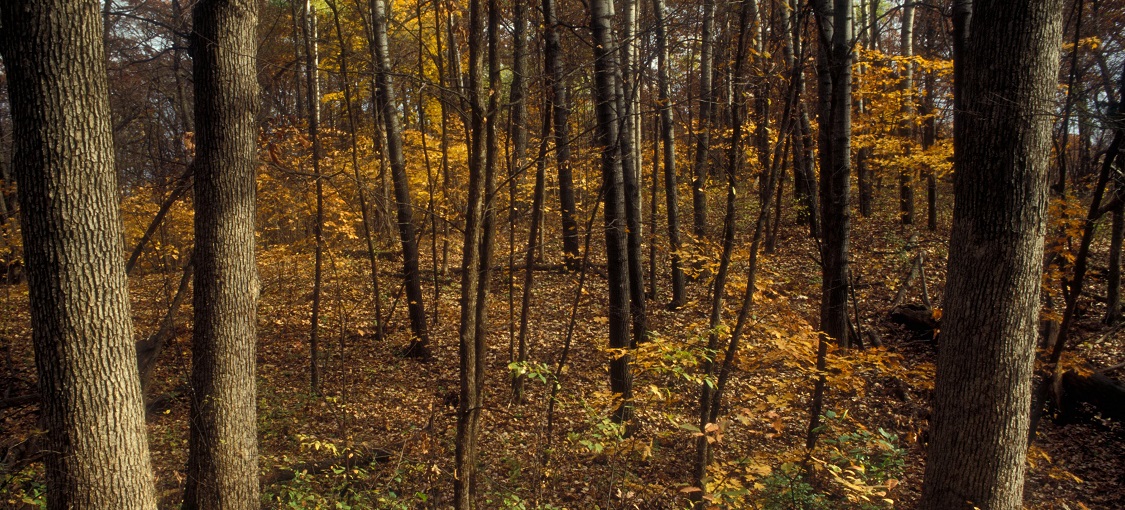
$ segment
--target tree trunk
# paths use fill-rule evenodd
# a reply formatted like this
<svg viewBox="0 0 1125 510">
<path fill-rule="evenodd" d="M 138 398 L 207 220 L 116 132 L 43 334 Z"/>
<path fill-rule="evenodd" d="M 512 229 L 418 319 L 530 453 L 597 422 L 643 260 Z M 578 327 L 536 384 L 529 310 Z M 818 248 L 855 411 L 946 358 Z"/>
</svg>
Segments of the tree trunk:
<svg viewBox="0 0 1125 510">
<path fill-rule="evenodd" d="M 462 260 L 461 303 L 459 334 L 460 385 L 455 460 L 454 506 L 459 510 L 471 510 L 476 504 L 477 446 L 485 372 L 484 306 L 487 295 L 489 222 L 487 204 L 491 188 L 488 150 L 491 144 L 488 124 L 491 111 L 485 111 L 483 68 L 484 46 L 479 36 L 484 30 L 483 8 L 480 0 L 470 0 L 470 33 L 479 35 L 469 39 L 469 76 L 468 97 L 470 118 L 468 199 Z M 494 16 L 489 8 L 489 40 L 495 36 Z M 490 63 L 495 49 L 490 47 Z"/>
<path fill-rule="evenodd" d="M 791 18 L 790 12 L 799 12 L 798 0 L 789 0 L 790 9 L 780 9 L 784 19 L 791 20 L 785 37 L 786 47 L 791 47 L 791 58 L 787 56 L 787 64 L 791 67 L 800 67 L 802 71 L 795 75 L 797 95 L 796 112 L 798 121 L 793 148 L 794 160 L 794 191 L 801 205 L 798 215 L 798 221 L 808 223 L 811 237 L 816 238 L 820 237 L 819 205 L 811 126 L 807 107 L 803 98 L 805 94 L 804 63 L 804 47 L 801 36 L 803 32 L 803 17 Z"/>
<path fill-rule="evenodd" d="M 820 314 L 820 334 L 817 358 L 818 375 L 812 400 L 806 446 L 813 449 L 819 432 L 819 422 L 827 381 L 823 373 L 826 366 L 827 343 L 833 341 L 844 347 L 849 347 L 847 305 L 850 216 L 851 62 L 852 12 L 848 0 L 815 0 L 814 6 L 821 42 L 817 55 L 819 110 L 818 117 L 821 172 L 819 188 L 823 234 L 821 253 L 822 267 L 822 292 Z"/>
<path fill-rule="evenodd" d="M 641 179 L 638 170 L 639 154 L 637 150 L 635 128 L 635 97 L 632 67 L 636 52 L 635 48 L 636 0 L 625 0 L 624 32 L 621 36 L 619 47 L 621 57 L 614 73 L 615 90 L 619 133 L 617 144 L 622 170 L 625 196 L 626 234 L 628 249 L 627 257 L 629 272 L 630 312 L 632 323 L 632 346 L 646 339 L 646 310 L 642 256 L 642 202 L 640 190 Z"/>
<path fill-rule="evenodd" d="M 257 3 L 250 0 L 235 2 L 202 1 L 194 6 L 192 47 L 195 106 L 196 146 L 194 190 L 195 204 L 195 226 L 191 413 L 187 481 L 183 505 L 184 509 L 250 509 L 259 507 L 256 383 L 255 379 L 257 300 L 260 287 L 255 258 L 255 206 L 258 88 L 255 62 Z"/>
<path fill-rule="evenodd" d="M 33 342 L 40 394 L 42 426 L 46 429 L 45 455 L 48 509 L 157 508 L 132 331 L 117 194 L 102 29 L 96 0 L 11 1 L 0 7 L 0 49 L 7 74 L 13 131 L 12 169 L 16 180 L 27 271 Z"/>
<path fill-rule="evenodd" d="M 551 104 L 554 127 L 555 151 L 560 202 L 564 260 L 568 269 L 572 271 L 576 270 L 580 261 L 578 224 L 576 218 L 576 207 L 570 158 L 569 104 L 561 59 L 561 47 L 558 33 L 560 25 L 554 0 L 542 0 L 544 26 L 543 40 L 544 48 L 544 65 L 552 96 Z"/>
<path fill-rule="evenodd" d="M 934 71 L 927 71 L 925 78 L 925 91 L 922 104 L 923 114 L 927 116 L 923 126 L 922 147 L 924 151 L 930 150 L 936 141 L 937 131 L 937 123 L 934 93 L 935 81 Z M 926 168 L 927 198 L 927 227 L 931 232 L 937 230 L 937 179 L 933 168 Z M 927 39 L 933 42 L 933 22 L 929 21 L 927 25 Z"/>
<path fill-rule="evenodd" d="M 913 122 L 913 66 L 905 62 L 902 66 L 899 88 L 903 95 L 900 111 L 902 118 L 898 135 L 904 139 L 908 156 L 910 151 L 914 133 Z M 900 220 L 903 225 L 912 225 L 914 221 L 915 206 L 914 191 L 914 178 L 915 168 L 905 168 L 900 171 L 899 179 L 900 189 Z M 903 4 L 900 37 L 900 54 L 904 57 L 913 57 L 913 32 L 915 13 L 915 5 L 913 1 L 908 1 Z"/>
<path fill-rule="evenodd" d="M 515 361 L 521 363 L 527 363 L 529 354 L 528 330 L 530 303 L 532 295 L 535 254 L 539 237 L 540 221 L 543 215 L 543 206 L 545 191 L 545 176 L 547 143 L 551 128 L 550 95 L 545 95 L 542 124 L 542 135 L 537 164 L 527 245 L 525 253 L 525 268 L 518 340 L 518 350 Z M 525 403 L 524 387 L 526 378 L 523 373 L 515 372 L 512 377 L 513 401 L 519 404 Z"/>
<path fill-rule="evenodd" d="M 1108 266 L 1106 282 L 1106 314 L 1103 322 L 1110 324 L 1116 324 L 1121 318 L 1121 262 L 1123 239 L 1125 235 L 1125 201 L 1120 199 L 1125 198 L 1125 192 L 1122 188 L 1124 183 L 1118 177 L 1115 181 L 1115 204 L 1111 211 L 1112 215 L 1112 220 Z"/>
<path fill-rule="evenodd" d="M 1057 80 L 1061 31 L 1061 0 L 1034 0 L 1017 6 L 1011 3 L 974 2 L 970 32 L 968 2 L 960 0 L 954 5 L 956 66 L 954 191 L 955 205 L 942 331 L 942 345 L 938 354 L 931 435 L 920 509 L 988 508 L 1013 509 L 1021 508 L 1031 395 L 1030 386 L 1035 345 L 1046 216 L 1047 172 L 1050 142 L 1049 111 Z M 1006 101 L 995 101 L 995 90 L 1005 90 Z"/>
<path fill-rule="evenodd" d="M 611 390 L 624 400 L 615 415 L 615 419 L 622 423 L 631 418 L 632 375 L 627 350 L 632 344 L 630 337 L 630 310 L 628 250 L 626 230 L 626 205 L 624 183 L 624 172 L 619 149 L 619 116 L 616 81 L 619 75 L 616 42 L 612 29 L 613 0 L 592 0 L 590 4 L 591 18 L 591 30 L 594 39 L 595 77 L 595 104 L 597 119 L 596 139 L 601 151 L 601 162 L 603 182 L 604 218 L 609 297 L 609 342 L 612 349 L 626 349 L 626 355 L 612 357 L 610 364 Z"/>
<path fill-rule="evenodd" d="M 708 171 L 710 144 L 710 130 L 714 104 L 713 89 L 713 53 L 715 0 L 704 0 L 702 28 L 702 40 L 700 53 L 699 114 L 696 128 L 696 147 L 694 164 L 693 193 L 693 235 L 698 238 L 706 237 L 707 211 L 707 200 L 705 189 Z"/>
<path fill-rule="evenodd" d="M 851 101 L 851 36 L 852 28 L 850 3 L 843 0 L 834 0 L 834 5 L 827 0 L 817 0 L 815 9 L 822 41 L 818 55 L 820 110 L 818 117 L 820 136 L 819 144 L 821 167 L 820 185 L 821 215 L 824 227 L 823 260 L 823 290 L 821 304 L 821 328 L 830 338 L 844 346 L 848 346 L 847 327 L 847 278 L 851 212 L 849 206 L 850 191 Z"/>
<path fill-rule="evenodd" d="M 310 0 L 306 0 L 304 8 L 303 30 L 306 64 L 306 89 L 308 108 L 308 130 L 311 143 L 313 172 L 316 200 L 314 227 L 314 279 L 312 295 L 312 309 L 310 323 L 310 384 L 313 392 L 319 392 L 319 326 L 322 284 L 323 248 L 323 184 L 320 166 L 321 155 L 321 145 L 319 135 L 320 111 L 320 90 L 318 77 L 319 67 L 317 24 L 316 12 Z"/>
<path fill-rule="evenodd" d="M 659 93 L 658 106 L 660 113 L 660 141 L 663 149 L 662 158 L 666 199 L 666 210 L 671 257 L 671 273 L 672 295 L 671 308 L 680 308 L 685 302 L 685 277 L 682 269 L 680 251 L 681 247 L 680 234 L 677 174 L 675 163 L 675 148 L 674 121 L 670 93 L 668 70 L 670 65 L 666 29 L 667 11 L 664 0 L 653 0 L 653 7 L 656 17 L 656 34 L 658 65 L 658 81 Z M 650 275 L 654 280 L 656 275 Z"/>
<path fill-rule="evenodd" d="M 332 9 L 334 22 L 341 47 L 340 52 L 340 69 L 344 92 L 346 114 L 348 118 L 351 162 L 361 214 L 362 230 L 366 246 L 366 252 L 371 274 L 375 319 L 375 338 L 381 343 L 384 339 L 384 330 L 380 279 L 378 275 L 378 259 L 370 226 L 370 214 L 366 194 L 366 185 L 362 177 L 359 164 L 357 130 L 359 129 L 358 118 L 353 108 L 351 83 L 349 73 L 349 44 L 345 38 L 339 18 L 339 13 L 334 1 L 330 1 L 326 4 Z"/>
<path fill-rule="evenodd" d="M 396 105 L 391 63 L 388 46 L 387 27 L 388 8 L 384 0 L 371 0 L 376 61 L 375 68 L 377 86 L 376 97 L 386 132 L 386 152 L 390 162 L 395 198 L 399 233 L 403 251 L 404 283 L 413 338 L 405 353 L 408 357 L 426 360 L 430 358 L 429 341 L 418 260 L 419 254 L 413 219 L 413 210 L 405 164 L 401 126 Z"/>
</svg>

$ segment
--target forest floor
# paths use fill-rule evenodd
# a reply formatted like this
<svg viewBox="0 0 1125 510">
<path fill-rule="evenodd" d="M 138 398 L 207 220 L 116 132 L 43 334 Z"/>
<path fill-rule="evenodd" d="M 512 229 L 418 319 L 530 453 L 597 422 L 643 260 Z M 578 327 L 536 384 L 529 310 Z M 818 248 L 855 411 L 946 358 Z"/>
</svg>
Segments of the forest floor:
<svg viewBox="0 0 1125 510">
<path fill-rule="evenodd" d="M 853 221 L 853 273 L 862 330 L 878 332 L 884 347 L 830 352 L 825 415 L 832 415 L 811 454 L 804 449 L 813 386 L 820 279 L 814 246 L 791 216 L 782 225 L 775 253 L 763 257 L 753 317 L 726 393 L 720 425 L 705 432 L 713 443 L 712 496 L 716 506 L 735 508 L 911 508 L 919 494 L 936 347 L 891 324 L 886 317 L 896 289 L 917 253 L 924 252 L 929 295 L 941 303 L 949 220 L 947 211 L 936 231 L 898 225 L 897 218 L 881 213 Z M 309 389 L 310 257 L 285 247 L 261 246 L 258 373 L 260 455 L 263 476 L 298 465 L 294 479 L 263 484 L 263 506 L 293 508 L 443 508 L 451 504 L 458 379 L 457 328 L 459 285 L 454 269 L 441 279 L 431 335 L 434 360 L 423 363 L 398 356 L 409 335 L 403 302 L 388 291 L 383 306 L 393 308 L 385 342 L 375 341 L 371 294 L 364 260 L 335 252 L 327 259 L 320 396 Z M 552 437 L 547 436 L 548 383 L 536 380 L 527 383 L 527 404 L 511 404 L 509 324 L 517 321 L 523 271 L 516 271 L 515 314 L 510 313 L 507 271 L 495 271 L 491 299 L 486 405 L 482 420 L 479 490 L 482 508 L 684 508 L 690 505 L 694 448 L 698 435 L 699 363 L 708 332 L 709 278 L 688 283 L 690 302 L 678 312 L 659 306 L 670 299 L 664 246 L 657 264 L 657 294 L 648 307 L 653 339 L 637 350 L 634 377 L 636 420 L 628 435 L 608 419 L 615 405 L 608 391 L 605 284 L 601 234 L 594 232 L 591 269 L 576 313 L 572 351 L 562 375 Z M 1091 417 L 1064 426 L 1045 419 L 1029 459 L 1025 506 L 1046 509 L 1125 508 L 1125 451 L 1122 425 Z M 188 432 L 186 387 L 190 366 L 190 298 L 173 341 L 161 357 L 148 397 L 163 403 L 149 415 L 149 438 L 163 508 L 175 508 L 182 491 Z M 530 319 L 531 359 L 553 368 L 563 347 L 579 275 L 548 270 L 536 272 Z M 42 502 L 42 463 L 14 463 L 9 454 L 38 434 L 34 404 L 0 409 L 0 508 Z M 26 286 L 0 287 L 0 340 L 4 399 L 32 393 L 35 382 Z M 1091 302 L 1077 328 L 1081 344 L 1071 358 L 1100 368 L 1125 359 L 1125 332 L 1100 325 L 1100 302 Z M 131 279 L 137 337 L 153 332 L 165 311 L 180 275 L 151 274 Z M 724 318 L 733 320 L 745 289 L 749 239 L 739 239 L 727 289 Z M 398 287 L 393 256 L 383 260 L 383 289 Z M 705 264 L 718 258 L 718 245 L 698 244 L 693 251 Z M 559 263 L 556 241 L 548 236 L 545 263 Z M 1096 265 L 1090 288 L 1105 290 Z M 507 264 L 507 245 L 497 249 L 496 263 Z M 536 364 L 532 369 L 549 381 L 554 373 Z M 741 218 L 739 232 L 750 231 L 751 216 Z M 330 462 L 351 455 L 367 463 Z M 1101 262 L 1107 248 L 1101 242 L 1094 251 Z M 921 300 L 916 284 L 907 302 Z M 432 311 L 433 287 L 425 293 Z"/>
</svg>

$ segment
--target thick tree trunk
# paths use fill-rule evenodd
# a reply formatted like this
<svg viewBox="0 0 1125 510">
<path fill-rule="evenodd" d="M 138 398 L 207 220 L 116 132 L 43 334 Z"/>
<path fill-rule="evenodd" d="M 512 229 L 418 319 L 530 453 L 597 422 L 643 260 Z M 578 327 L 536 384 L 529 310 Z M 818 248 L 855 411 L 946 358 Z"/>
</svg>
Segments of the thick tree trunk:
<svg viewBox="0 0 1125 510">
<path fill-rule="evenodd" d="M 542 0 L 544 31 L 543 35 L 545 72 L 550 85 L 552 116 L 554 128 L 555 151 L 560 203 L 560 210 L 562 225 L 563 251 L 566 267 L 572 271 L 576 270 L 580 261 L 578 224 L 576 218 L 576 207 L 570 158 L 569 105 L 561 58 L 561 47 L 558 33 L 560 25 L 554 0 Z"/>
<path fill-rule="evenodd" d="M 604 218 L 609 296 L 609 341 L 611 349 L 627 349 L 632 345 L 630 337 L 630 311 L 628 249 L 626 230 L 626 210 L 624 174 L 619 147 L 619 117 L 616 82 L 619 75 L 616 42 L 612 29 L 613 7 L 612 0 L 592 0 L 590 4 L 592 33 L 594 38 L 595 78 L 595 102 L 597 121 L 596 139 L 601 151 L 601 162 L 603 182 Z M 631 418 L 632 375 L 630 365 L 631 356 L 627 354 L 611 358 L 610 364 L 611 390 L 622 398 L 623 402 L 615 416 L 618 421 L 623 422 Z"/>
<path fill-rule="evenodd" d="M 409 358 L 430 359 L 429 340 L 421 284 L 421 277 L 418 260 L 419 253 L 413 220 L 413 208 L 405 164 L 401 126 L 395 101 L 395 91 L 388 45 L 387 28 L 388 9 L 384 0 L 371 0 L 376 61 L 375 68 L 377 88 L 376 97 L 386 132 L 386 152 L 390 162 L 395 197 L 398 228 L 403 251 L 404 283 L 413 338 L 405 353 Z"/>
<path fill-rule="evenodd" d="M 1035 0 L 1017 5 L 1010 2 L 974 2 L 969 35 L 967 1 L 955 3 L 956 81 L 954 189 L 956 200 L 950 246 L 950 255 L 942 331 L 942 344 L 938 354 L 931 435 L 920 509 L 988 508 L 1011 509 L 1021 508 L 1031 395 L 1030 389 L 1036 333 L 1046 216 L 1046 182 L 1050 140 L 1049 110 L 1057 79 L 1061 33 L 1061 0 Z M 1006 101 L 995 101 L 995 90 L 1005 90 Z"/>
<path fill-rule="evenodd" d="M 11 1 L 0 7 L 0 50 L 7 73 L 13 131 L 12 169 L 16 180 L 27 270 L 33 341 L 40 394 L 42 426 L 46 429 L 45 459 L 48 509 L 156 509 L 156 501 L 132 331 L 129 298 L 123 258 L 101 20 L 95 0 Z"/>
<path fill-rule="evenodd" d="M 251 0 L 232 2 L 204 1 L 195 5 L 192 44 L 195 105 L 196 147 L 194 188 L 195 204 L 195 226 L 191 413 L 187 481 L 183 505 L 184 509 L 250 509 L 259 507 L 255 366 L 257 302 L 260 287 L 255 258 L 255 206 L 258 88 L 255 62 L 257 3 Z"/>
<path fill-rule="evenodd" d="M 696 145 L 693 169 L 693 235 L 699 239 L 707 235 L 707 200 L 705 189 L 707 178 L 709 174 L 708 168 L 710 145 L 710 131 L 714 105 L 713 86 L 713 55 L 715 0 L 705 0 L 703 8 L 702 41 L 700 53 L 699 114 L 696 128 Z"/>
</svg>

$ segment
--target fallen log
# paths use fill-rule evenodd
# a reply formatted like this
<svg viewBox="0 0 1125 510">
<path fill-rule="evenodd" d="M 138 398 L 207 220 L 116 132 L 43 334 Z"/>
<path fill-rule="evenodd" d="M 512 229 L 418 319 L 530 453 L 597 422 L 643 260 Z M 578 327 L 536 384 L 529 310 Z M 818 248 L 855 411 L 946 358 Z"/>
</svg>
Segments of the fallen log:
<svg viewBox="0 0 1125 510">
<path fill-rule="evenodd" d="M 940 321 L 934 317 L 933 311 L 930 307 L 919 304 L 904 304 L 893 307 L 890 312 L 890 318 L 891 322 L 902 325 L 912 332 L 915 339 L 933 340 L 935 333 L 940 328 Z"/>
<path fill-rule="evenodd" d="M 312 475 L 323 473 L 335 467 L 341 467 L 347 469 L 365 466 L 376 462 L 381 463 L 390 461 L 394 456 L 391 451 L 380 449 L 373 449 L 368 451 L 345 450 L 341 455 L 334 458 L 320 461 L 303 463 L 285 468 L 277 468 L 264 475 L 260 479 L 260 486 L 264 487 L 270 485 L 284 482 L 294 479 L 298 473 L 304 473 Z"/>
<path fill-rule="evenodd" d="M 1063 423 L 1072 421 L 1082 416 L 1082 404 L 1089 405 L 1103 417 L 1125 422 L 1125 385 L 1099 371 L 1086 374 L 1081 374 L 1073 370 L 1068 370 L 1052 384 L 1052 391 L 1059 413 L 1059 421 Z"/>
</svg>

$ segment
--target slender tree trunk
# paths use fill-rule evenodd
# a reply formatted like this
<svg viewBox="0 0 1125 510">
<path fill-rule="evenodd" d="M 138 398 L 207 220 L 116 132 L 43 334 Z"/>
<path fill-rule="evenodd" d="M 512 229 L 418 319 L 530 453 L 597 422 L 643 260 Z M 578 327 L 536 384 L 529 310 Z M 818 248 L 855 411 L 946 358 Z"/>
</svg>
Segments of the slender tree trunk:
<svg viewBox="0 0 1125 510">
<path fill-rule="evenodd" d="M 1058 180 L 1051 189 L 1061 196 L 1065 195 L 1068 172 L 1068 144 L 1070 137 L 1070 123 L 1074 102 L 1076 80 L 1082 71 L 1078 68 L 1078 57 L 1081 50 L 1080 39 L 1081 41 L 1083 13 L 1085 0 L 1075 0 L 1073 3 L 1075 11 L 1075 24 L 1071 49 L 1066 96 L 1064 103 L 1062 121 L 1056 139 L 1056 151 L 1055 155 L 1058 168 Z"/>
<path fill-rule="evenodd" d="M 805 92 L 804 65 L 804 45 L 801 37 L 805 23 L 803 17 L 791 18 L 785 9 L 780 9 L 784 19 L 792 20 L 782 26 L 791 26 L 787 31 L 788 37 L 784 39 L 786 46 L 791 48 L 792 59 L 787 61 L 790 67 L 797 67 L 802 70 L 795 75 L 797 94 L 796 113 L 798 121 L 793 150 L 794 156 L 794 191 L 802 205 L 797 217 L 799 221 L 808 223 L 811 238 L 820 238 L 820 224 L 819 205 L 811 125 L 807 107 L 804 100 Z M 789 11 L 799 12 L 799 0 L 788 0 L 790 7 Z"/>
<path fill-rule="evenodd" d="M 446 74 L 442 35 L 445 27 L 443 20 L 448 20 L 448 17 L 442 17 L 441 1 L 437 1 L 434 7 L 434 31 L 436 46 L 434 58 L 437 69 L 439 86 L 442 91 L 439 102 L 440 112 L 440 139 L 439 143 L 442 178 L 442 195 L 448 208 L 450 200 L 450 183 L 449 140 L 448 136 L 449 130 L 449 105 L 452 101 L 449 92 L 449 85 Z M 449 245 L 449 228 L 450 222 L 447 218 L 442 224 L 442 253 L 439 272 L 443 277 L 447 274 Z M 435 310 L 433 320 L 437 320 L 437 303 L 439 296 L 435 295 Z M 433 265 L 438 266 L 438 262 L 436 258 Z"/>
<path fill-rule="evenodd" d="M 543 114 L 541 145 L 539 151 L 527 245 L 525 253 L 525 271 L 523 285 L 518 342 L 517 363 L 527 363 L 529 354 L 528 330 L 530 305 L 532 295 L 535 254 L 539 237 L 540 222 L 543 215 L 543 206 L 545 191 L 546 150 L 551 127 L 550 96 L 545 94 Z M 519 404 L 525 403 L 524 387 L 526 378 L 522 373 L 516 372 L 512 378 L 513 400 Z"/>
<path fill-rule="evenodd" d="M 255 257 L 255 205 L 258 93 L 257 71 L 255 66 L 257 3 L 251 0 L 224 2 L 205 0 L 195 5 L 192 43 L 196 137 L 194 193 L 195 203 L 195 225 L 191 415 L 187 483 L 182 507 L 186 509 L 252 509 L 260 507 L 258 473 L 256 384 L 255 380 L 257 301 L 260 288 Z"/>
<path fill-rule="evenodd" d="M 319 135 L 320 111 L 320 92 L 318 76 L 319 57 L 318 53 L 317 32 L 318 25 L 315 11 L 310 0 L 305 1 L 303 31 L 306 62 L 306 86 L 308 109 L 308 127 L 309 137 L 312 143 L 312 161 L 316 200 L 314 227 L 314 279 L 312 297 L 312 312 L 310 324 L 310 379 L 313 392 L 319 392 L 319 327 L 322 285 L 323 247 L 323 184 L 320 166 L 322 151 Z"/>
<path fill-rule="evenodd" d="M 738 173 L 743 157 L 742 136 L 744 127 L 741 121 L 744 71 L 750 28 L 751 12 L 756 9 L 755 0 L 743 0 L 740 9 L 738 31 L 738 42 L 731 81 L 740 85 L 731 94 L 730 126 L 732 135 L 728 148 L 726 170 L 727 190 L 723 229 L 722 248 L 719 268 L 716 274 L 712 296 L 709 320 L 708 352 L 718 352 L 720 339 L 719 329 L 722 323 L 723 300 L 734 246 Z M 695 505 L 700 508 L 708 480 L 706 473 L 711 454 L 708 439 L 705 435 L 696 438 L 695 466 L 695 482 L 701 490 Z M 701 386 L 699 416 L 699 427 L 702 432 L 710 422 L 714 395 L 712 385 L 706 380 Z M 714 366 L 713 361 L 705 360 L 702 364 L 703 377 L 708 380 L 712 375 Z"/>
<path fill-rule="evenodd" d="M 16 180 L 27 272 L 32 334 L 41 403 L 41 420 L 46 432 L 45 458 L 48 509 L 156 509 L 156 497 L 147 441 L 123 257 L 101 21 L 96 0 L 5 2 L 0 9 L 0 48 L 7 75 L 13 131 L 12 171 Z"/>
<path fill-rule="evenodd" d="M 942 346 L 938 354 L 932 425 L 920 509 L 970 508 L 1015 509 L 1021 508 L 1031 396 L 1030 389 L 1035 344 L 1046 218 L 1047 173 L 1051 132 L 1048 113 L 1057 81 L 1061 35 L 1061 0 L 1035 0 L 1021 4 L 973 1 L 970 31 L 968 1 L 960 0 L 954 6 L 955 50 L 962 64 L 956 67 L 954 192 L 956 201 L 950 245 L 950 257 L 942 329 Z M 995 90 L 1006 90 L 1006 101 L 995 101 Z"/>
<path fill-rule="evenodd" d="M 630 336 L 630 288 L 626 224 L 625 177 L 618 144 L 621 139 L 616 80 L 619 75 L 616 39 L 612 31 L 613 0 L 593 0 L 589 3 L 591 14 L 591 30 L 594 38 L 595 78 L 595 107 L 597 118 L 596 140 L 600 147 L 604 195 L 604 218 L 609 294 L 609 342 L 611 348 L 625 350 L 624 355 L 611 357 L 610 366 L 611 390 L 622 398 L 623 402 L 614 416 L 617 421 L 626 422 L 631 418 L 632 376 L 628 351 L 632 343 Z"/>
<path fill-rule="evenodd" d="M 370 227 L 370 215 L 366 195 L 366 185 L 362 176 L 359 164 L 357 132 L 358 128 L 358 118 L 353 109 L 351 82 L 349 72 L 349 57 L 350 45 L 345 38 L 335 1 L 330 1 L 326 4 L 332 9 L 334 23 L 341 46 L 340 53 L 340 70 L 343 83 L 346 113 L 348 118 L 351 162 L 361 214 L 362 230 L 366 246 L 371 275 L 376 328 L 375 329 L 376 340 L 380 342 L 384 341 L 384 331 L 381 289 L 378 273 L 378 260 Z"/>
<path fill-rule="evenodd" d="M 848 346 L 847 327 L 847 276 L 851 215 L 849 206 L 850 190 L 851 101 L 851 9 L 846 0 L 816 0 L 816 13 L 823 43 L 818 56 L 819 62 L 821 109 L 818 115 L 821 169 L 820 184 L 821 214 L 824 227 L 823 260 L 823 292 L 821 304 L 821 328 L 830 338 L 844 346 Z"/>
<path fill-rule="evenodd" d="M 898 131 L 899 136 L 905 138 L 907 156 L 914 140 L 913 105 L 913 66 L 908 63 L 903 63 L 901 72 L 899 87 L 903 95 L 900 111 L 902 118 Z M 900 197 L 900 220 L 903 225 L 913 225 L 915 209 L 914 186 L 914 168 L 901 169 L 899 177 Z M 902 10 L 900 41 L 900 54 L 904 57 L 913 57 L 913 36 L 915 12 L 915 3 L 909 0 L 904 3 Z"/>
<path fill-rule="evenodd" d="M 1110 244 L 1106 285 L 1106 314 L 1103 322 L 1113 325 L 1120 321 L 1122 308 L 1121 301 L 1121 263 L 1123 244 L 1123 237 L 1125 237 L 1125 200 L 1121 200 L 1125 197 L 1122 180 L 1119 175 L 1114 181 L 1115 193 L 1115 204 L 1111 211 L 1112 217 L 1110 236 Z"/>
<path fill-rule="evenodd" d="M 509 361 L 514 361 L 514 354 L 516 330 L 514 323 L 514 293 L 516 240 L 516 227 L 518 212 L 516 205 L 517 184 L 522 178 L 525 166 L 525 155 L 528 143 L 527 95 L 528 91 L 527 68 L 527 19 L 528 1 L 516 1 L 513 6 L 512 77 L 509 95 L 509 125 L 511 144 L 508 178 L 509 211 L 508 292 L 509 318 Z"/>
<path fill-rule="evenodd" d="M 851 9 L 848 0 L 815 0 L 814 6 L 821 43 L 818 51 L 819 141 L 821 169 L 820 182 L 821 215 L 824 229 L 821 252 L 822 268 L 822 290 L 820 314 L 820 334 L 817 359 L 818 376 L 812 400 L 806 446 L 810 449 L 815 447 L 826 384 L 823 372 L 826 366 L 827 343 L 833 341 L 844 347 L 849 347 L 847 306 L 848 288 L 848 260 L 850 236 L 850 206 L 851 62 Z"/>
<path fill-rule="evenodd" d="M 302 31 L 299 27 L 298 23 L 302 23 L 303 27 L 303 21 L 299 22 L 301 13 L 298 9 L 297 5 L 299 0 L 290 0 L 289 4 L 291 13 L 293 50 L 293 56 L 295 60 L 293 78 L 294 82 L 296 117 L 301 118 L 306 117 L 305 110 L 305 100 L 301 90 L 301 83 L 303 76 L 301 72 L 302 44 Z"/>
<path fill-rule="evenodd" d="M 702 40 L 700 53 L 699 110 L 698 123 L 696 127 L 696 147 L 694 165 L 693 198 L 693 233 L 695 237 L 701 238 L 707 235 L 707 199 L 705 190 L 707 178 L 709 174 L 708 168 L 710 145 L 710 131 L 714 105 L 713 86 L 714 71 L 713 66 L 713 55 L 715 0 L 704 0 L 702 27 Z"/>
<path fill-rule="evenodd" d="M 576 218 L 576 207 L 570 158 L 569 104 L 561 57 L 561 49 L 559 37 L 559 22 L 555 0 L 542 0 L 544 26 L 543 40 L 544 48 L 544 64 L 552 98 L 551 105 L 554 130 L 556 165 L 559 190 L 564 259 L 566 267 L 572 271 L 576 270 L 580 261 L 578 224 Z"/>
<path fill-rule="evenodd" d="M 619 117 L 618 147 L 624 180 L 625 192 L 626 232 L 628 251 L 630 310 L 632 325 L 632 342 L 634 346 L 646 339 L 646 313 L 642 245 L 643 230 L 642 216 L 641 179 L 639 171 L 639 155 L 636 144 L 636 124 L 634 115 L 635 101 L 634 83 L 632 69 L 635 53 L 636 0 L 625 0 L 625 27 L 620 46 L 621 58 L 615 72 L 616 101 Z"/>
<path fill-rule="evenodd" d="M 925 78 L 925 93 L 922 106 L 925 117 L 923 128 L 922 146 L 924 151 L 930 150 L 936 142 L 937 128 L 936 110 L 934 97 L 935 77 L 933 71 L 927 71 Z M 927 228 L 932 232 L 937 230 L 937 179 L 933 168 L 926 168 L 927 198 Z M 928 39 L 932 41 L 932 21 L 927 26 L 929 35 Z"/>
<path fill-rule="evenodd" d="M 456 437 L 454 499 L 454 506 L 459 510 L 468 510 L 476 506 L 477 446 L 485 369 L 485 357 L 484 318 L 483 309 L 487 295 L 489 222 L 487 210 L 490 191 L 489 160 L 487 153 L 491 140 L 488 124 L 491 112 L 486 110 L 484 99 L 486 93 L 483 74 L 484 45 L 481 37 L 471 37 L 469 41 L 469 70 L 468 99 L 470 109 L 469 166 L 469 188 L 462 261 L 461 304 L 459 336 L 460 380 L 460 394 Z M 470 0 L 470 34 L 484 33 L 484 8 L 479 0 Z M 489 37 L 494 36 L 493 15 L 489 14 Z"/>
<path fill-rule="evenodd" d="M 679 241 L 679 193 L 676 176 L 676 145 L 675 122 L 672 113 L 672 99 L 668 79 L 668 58 L 667 9 L 664 4 L 664 0 L 652 0 L 652 10 L 656 15 L 656 27 L 657 85 L 659 89 L 658 106 L 660 110 L 660 144 L 663 149 L 665 206 L 668 219 L 668 248 L 672 253 L 672 308 L 682 307 L 687 300 L 684 290 L 684 271 L 679 253 L 682 247 Z M 655 160 L 651 163 L 655 166 L 660 163 Z M 656 224 L 655 216 L 651 223 Z M 651 278 L 656 279 L 655 273 Z"/>
<path fill-rule="evenodd" d="M 394 190 L 399 233 L 403 252 L 404 282 L 412 335 L 411 342 L 404 353 L 409 357 L 426 360 L 431 357 L 425 307 L 422 296 L 418 246 L 413 221 L 413 208 L 405 165 L 401 125 L 395 103 L 395 91 L 388 45 L 387 28 L 388 9 L 384 0 L 371 0 L 376 61 L 375 70 L 377 87 L 376 96 L 386 135 L 386 152 L 389 159 Z"/>
</svg>

